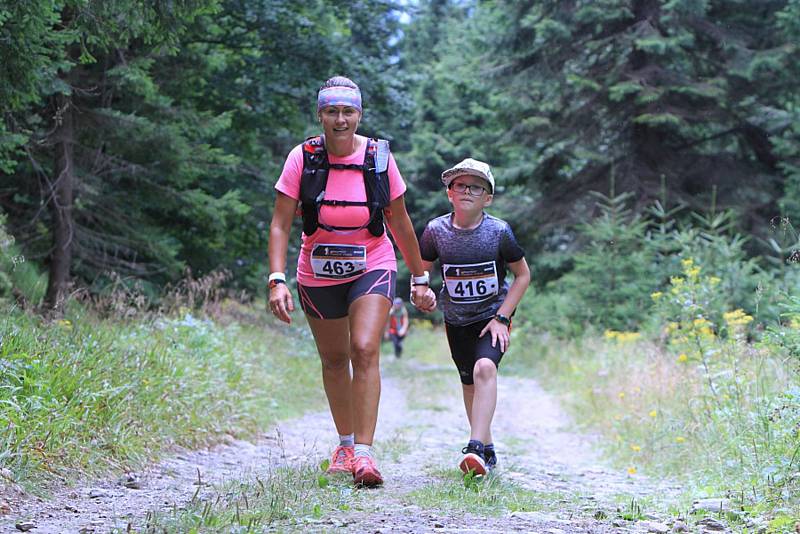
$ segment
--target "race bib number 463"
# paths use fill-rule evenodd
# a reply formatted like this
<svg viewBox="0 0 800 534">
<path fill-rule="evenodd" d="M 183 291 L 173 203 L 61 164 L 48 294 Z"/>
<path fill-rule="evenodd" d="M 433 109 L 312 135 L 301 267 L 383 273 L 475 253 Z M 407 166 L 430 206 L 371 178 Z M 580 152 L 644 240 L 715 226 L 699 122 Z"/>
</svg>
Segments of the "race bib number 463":
<svg viewBox="0 0 800 534">
<path fill-rule="evenodd" d="M 366 246 L 356 245 L 318 244 L 313 247 L 311 255 L 311 265 L 315 278 L 332 279 L 338 280 L 351 278 L 366 272 L 367 266 Z"/>
<path fill-rule="evenodd" d="M 443 271 L 446 288 L 452 302 L 457 303 L 471 303 L 485 301 L 498 293 L 498 280 L 494 261 L 475 264 L 443 264 Z"/>
</svg>

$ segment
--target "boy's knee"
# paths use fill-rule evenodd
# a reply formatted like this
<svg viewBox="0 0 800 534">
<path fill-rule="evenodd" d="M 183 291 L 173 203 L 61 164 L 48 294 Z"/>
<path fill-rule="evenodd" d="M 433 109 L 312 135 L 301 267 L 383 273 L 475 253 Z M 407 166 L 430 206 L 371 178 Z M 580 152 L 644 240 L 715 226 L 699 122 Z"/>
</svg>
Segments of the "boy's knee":
<svg viewBox="0 0 800 534">
<path fill-rule="evenodd" d="M 494 379 L 497 374 L 497 368 L 495 362 L 488 358 L 480 358 L 475 363 L 473 371 L 473 376 L 476 381 L 481 381 Z"/>
</svg>

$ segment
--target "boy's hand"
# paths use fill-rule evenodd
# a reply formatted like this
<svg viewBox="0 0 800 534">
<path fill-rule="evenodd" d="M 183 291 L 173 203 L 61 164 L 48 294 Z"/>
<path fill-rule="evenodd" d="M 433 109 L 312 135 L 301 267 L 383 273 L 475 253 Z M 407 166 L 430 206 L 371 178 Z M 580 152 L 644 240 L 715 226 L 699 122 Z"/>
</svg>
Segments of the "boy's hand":
<svg viewBox="0 0 800 534">
<path fill-rule="evenodd" d="M 478 337 L 483 337 L 488 332 L 490 332 L 492 337 L 492 346 L 495 347 L 499 341 L 501 352 L 506 352 L 510 344 L 510 337 L 509 330 L 507 326 L 494 319 L 492 319 L 483 329 Z"/>
<path fill-rule="evenodd" d="M 436 295 L 430 287 L 426 285 L 414 285 L 412 289 L 410 297 L 412 304 L 419 310 L 426 313 L 432 312 L 436 307 Z"/>
</svg>

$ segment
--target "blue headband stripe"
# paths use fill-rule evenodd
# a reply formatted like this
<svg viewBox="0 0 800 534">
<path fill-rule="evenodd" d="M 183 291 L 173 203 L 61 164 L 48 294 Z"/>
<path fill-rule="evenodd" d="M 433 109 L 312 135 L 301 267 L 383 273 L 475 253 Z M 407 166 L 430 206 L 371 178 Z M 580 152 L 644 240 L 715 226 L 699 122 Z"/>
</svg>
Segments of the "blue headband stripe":
<svg viewBox="0 0 800 534">
<path fill-rule="evenodd" d="M 353 107 L 362 112 L 361 94 L 360 90 L 347 87 L 338 87 L 329 87 L 321 89 L 318 94 L 318 111 L 328 106 L 336 106 L 340 105 Z"/>
</svg>

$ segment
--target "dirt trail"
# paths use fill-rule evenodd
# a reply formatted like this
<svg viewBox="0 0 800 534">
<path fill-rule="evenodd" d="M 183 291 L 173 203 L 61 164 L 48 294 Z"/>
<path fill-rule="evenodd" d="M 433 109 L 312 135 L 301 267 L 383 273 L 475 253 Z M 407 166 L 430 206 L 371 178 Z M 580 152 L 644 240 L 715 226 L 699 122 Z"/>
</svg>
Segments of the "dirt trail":
<svg viewBox="0 0 800 534">
<path fill-rule="evenodd" d="M 591 519 L 597 510 L 612 512 L 614 495 L 640 496 L 672 489 L 637 477 L 633 478 L 604 467 L 592 439 L 568 431 L 570 422 L 557 403 L 532 380 L 500 376 L 499 400 L 494 429 L 500 464 L 497 475 L 532 490 L 555 496 L 556 504 L 546 509 L 559 511 L 517 513 L 498 518 L 423 509 L 404 496 L 437 480 L 430 469 L 454 468 L 468 434 L 458 388 L 419 407 L 413 397 L 410 402 L 403 375 L 415 363 L 406 361 L 383 363 L 384 384 L 376 440 L 380 467 L 386 480 L 383 488 L 369 491 L 370 511 L 343 511 L 306 525 L 305 532 L 328 532 L 346 528 L 347 532 L 537 532 L 554 534 L 589 532 L 647 532 L 647 523 L 614 526 L 609 518 L 602 521 Z M 140 527 L 147 510 L 163 510 L 186 503 L 199 489 L 207 491 L 222 482 L 246 478 L 275 463 L 317 462 L 326 457 L 334 443 L 333 426 L 329 413 L 322 411 L 280 424 L 254 444 L 233 439 L 210 450 L 179 453 L 140 474 L 141 489 L 128 489 L 118 480 L 97 481 L 93 484 L 58 490 L 46 501 L 26 496 L 11 499 L 12 514 L 0 516 L 0 532 L 19 532 L 14 524 L 21 519 L 33 521 L 35 534 L 124 531 L 129 523 Z M 401 454 L 382 454 L 396 442 L 406 443 L 406 451 Z M 445 375 L 458 387 L 455 372 Z M 418 373 L 431 371 L 420 367 Z"/>
</svg>

